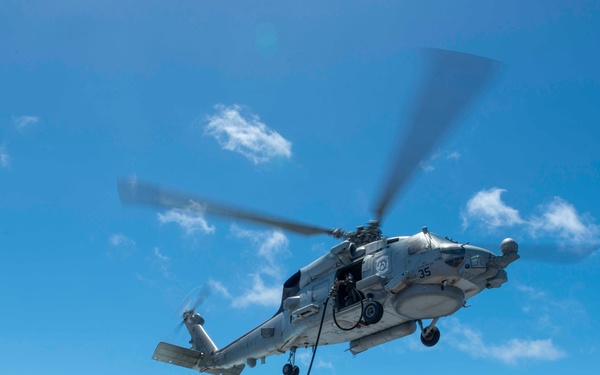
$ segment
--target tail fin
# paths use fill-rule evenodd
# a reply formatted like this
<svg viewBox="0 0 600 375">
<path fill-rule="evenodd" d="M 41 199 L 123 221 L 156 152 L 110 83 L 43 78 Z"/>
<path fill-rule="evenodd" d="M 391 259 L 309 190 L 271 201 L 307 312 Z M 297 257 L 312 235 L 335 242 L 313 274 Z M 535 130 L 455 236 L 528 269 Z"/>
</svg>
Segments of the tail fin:
<svg viewBox="0 0 600 375">
<path fill-rule="evenodd" d="M 190 342 L 193 346 L 194 349 L 200 352 L 205 356 L 210 358 L 218 350 L 215 344 L 210 338 L 202 326 L 204 324 L 204 320 L 200 314 L 192 312 L 184 314 L 184 322 L 190 334 L 191 338 Z"/>
</svg>

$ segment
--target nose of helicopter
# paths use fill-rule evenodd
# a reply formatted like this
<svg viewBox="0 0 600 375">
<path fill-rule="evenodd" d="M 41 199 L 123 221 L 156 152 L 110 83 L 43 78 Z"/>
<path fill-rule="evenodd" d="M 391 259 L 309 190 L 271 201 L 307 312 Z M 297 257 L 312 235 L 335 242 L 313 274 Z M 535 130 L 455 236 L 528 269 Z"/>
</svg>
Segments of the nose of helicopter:
<svg viewBox="0 0 600 375">
<path fill-rule="evenodd" d="M 495 256 L 495 254 L 488 250 L 484 248 L 471 245 L 464 245 L 462 246 L 465 250 L 465 258 L 463 263 L 460 267 L 460 270 L 467 273 L 477 273 L 486 271 L 491 261 Z"/>
<path fill-rule="evenodd" d="M 503 248 L 503 255 L 498 256 L 486 249 L 471 245 L 463 245 L 465 252 L 465 259 L 459 268 L 459 272 L 468 279 L 477 284 L 485 281 L 486 288 L 497 288 L 508 281 L 506 272 L 504 269 L 508 264 L 519 258 L 516 251 L 516 242 L 513 240 L 515 247 L 511 246 L 511 251 L 507 251 Z"/>
<path fill-rule="evenodd" d="M 474 255 L 478 255 L 487 258 L 491 258 L 495 256 L 495 254 L 491 251 L 481 247 L 466 244 L 468 245 L 466 245 L 461 246 L 465 248 L 466 252 L 472 256 Z"/>
<path fill-rule="evenodd" d="M 506 238 L 501 242 L 500 248 L 503 255 L 497 255 L 486 249 L 471 245 L 463 245 L 467 254 L 467 259 L 470 255 L 471 260 L 481 260 L 487 265 L 490 263 L 499 268 L 503 269 L 511 263 L 520 258 L 518 254 L 518 245 L 516 241 L 510 238 Z"/>
</svg>

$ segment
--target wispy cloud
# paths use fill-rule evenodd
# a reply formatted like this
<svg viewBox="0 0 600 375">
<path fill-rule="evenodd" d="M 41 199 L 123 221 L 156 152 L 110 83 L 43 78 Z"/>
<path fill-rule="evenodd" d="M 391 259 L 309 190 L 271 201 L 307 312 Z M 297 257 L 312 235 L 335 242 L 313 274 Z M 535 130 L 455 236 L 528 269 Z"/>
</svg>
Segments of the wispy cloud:
<svg viewBox="0 0 600 375">
<path fill-rule="evenodd" d="M 451 151 L 453 152 L 450 152 L 446 155 L 446 159 L 449 160 L 455 160 L 460 159 L 461 155 L 460 153 L 456 151 Z"/>
<path fill-rule="evenodd" d="M 153 252 L 153 264 L 158 267 L 163 276 L 168 279 L 171 278 L 170 267 L 170 258 L 162 253 L 158 247 L 154 247 Z"/>
<path fill-rule="evenodd" d="M 303 366 L 308 367 L 310 364 L 312 356 L 312 351 L 300 351 L 302 352 L 297 352 L 296 356 L 296 360 Z M 333 362 L 325 361 L 317 356 L 313 365 L 317 368 L 321 368 L 326 369 L 329 374 L 335 371 L 335 366 Z"/>
<path fill-rule="evenodd" d="M 245 289 L 238 295 L 233 295 L 227 287 L 222 282 L 215 280 L 210 280 L 209 283 L 213 291 L 225 298 L 231 300 L 231 306 L 237 308 L 245 308 L 251 306 L 268 306 L 275 307 L 279 305 L 281 300 L 281 286 L 278 284 L 273 284 L 267 285 L 260 274 L 250 274 L 247 276 L 251 279 L 245 284 Z"/>
<path fill-rule="evenodd" d="M 231 295 L 228 289 L 219 281 L 212 279 L 210 280 L 209 281 L 209 285 L 213 293 L 217 294 L 229 299 L 231 298 Z"/>
<path fill-rule="evenodd" d="M 110 234 L 108 241 L 110 246 L 106 254 L 109 257 L 117 257 L 126 258 L 132 254 L 135 250 L 136 244 L 134 240 L 121 233 Z"/>
<path fill-rule="evenodd" d="M 208 224 L 202 213 L 199 209 L 171 209 L 164 213 L 165 214 L 160 213 L 156 216 L 161 224 L 171 223 L 175 223 L 182 227 L 187 235 L 192 235 L 196 233 L 214 233 L 215 227 Z"/>
<path fill-rule="evenodd" d="M 532 319 L 536 320 L 535 326 L 545 332 L 549 332 L 557 334 L 566 326 L 576 325 L 581 327 L 590 323 L 590 317 L 584 305 L 576 298 L 569 293 L 562 292 L 559 297 L 555 295 L 550 291 L 546 291 L 527 285 L 517 285 L 516 287 L 520 294 L 519 303 L 523 312 L 530 315 Z"/>
<path fill-rule="evenodd" d="M 244 229 L 234 224 L 230 227 L 231 234 L 240 239 L 247 239 L 256 246 L 258 247 L 258 255 L 263 258 L 266 262 L 259 272 L 264 273 L 276 278 L 280 278 L 282 274 L 281 262 L 281 258 L 288 254 L 289 241 L 283 232 L 279 230 L 261 231 L 254 231 Z"/>
<path fill-rule="evenodd" d="M 16 128 L 20 131 L 39 123 L 39 116 L 23 115 L 25 116 L 21 116 L 13 118 L 13 122 Z"/>
<path fill-rule="evenodd" d="M 556 241 L 560 251 L 581 255 L 588 255 L 596 250 L 600 244 L 600 226 L 594 223 L 594 219 L 591 215 L 586 213 L 582 214 L 578 213 L 574 206 L 559 197 L 555 197 L 550 203 L 538 206 L 537 213 L 528 218 L 523 218 L 517 209 L 509 206 L 503 201 L 501 196 L 506 190 L 498 188 L 483 190 L 475 194 L 467 203 L 465 208 L 462 212 L 463 222 L 463 227 L 466 228 L 471 225 L 482 227 L 490 231 L 503 227 L 511 227 L 518 224 L 526 231 L 522 234 L 533 239 L 542 237 L 546 240 Z"/>
<path fill-rule="evenodd" d="M 7 151 L 5 146 L 4 145 L 0 145 L 0 167 L 3 168 L 7 168 L 9 167 L 11 162 L 11 158 Z"/>
<path fill-rule="evenodd" d="M 220 104 L 216 106 L 217 113 L 208 117 L 208 123 L 205 128 L 205 133 L 215 138 L 224 149 L 240 153 L 241 154 L 256 164 L 267 162 L 276 157 L 280 157 L 291 158 L 291 142 L 282 137 L 282 136 L 262 123 L 257 115 L 250 113 L 242 115 L 242 108 L 238 105 L 227 106 Z"/>
<path fill-rule="evenodd" d="M 109 238 L 109 242 L 112 247 L 129 246 L 135 246 L 135 241 L 121 233 L 115 233 L 117 234 L 112 234 Z"/>
<path fill-rule="evenodd" d="M 247 274 L 247 280 L 240 293 L 233 293 L 221 281 L 211 280 L 210 284 L 213 289 L 226 298 L 231 300 L 231 306 L 237 308 L 244 308 L 250 306 L 266 306 L 277 307 L 281 301 L 281 288 L 283 272 L 281 259 L 288 254 L 288 248 L 289 242 L 286 236 L 280 231 L 253 231 L 242 228 L 234 224 L 230 229 L 230 233 L 237 238 L 247 240 L 256 248 L 256 265 L 255 272 Z"/>
<path fill-rule="evenodd" d="M 435 164 L 442 158 L 446 160 L 456 160 L 460 159 L 461 155 L 458 151 L 445 152 L 437 151 L 427 160 L 423 161 L 419 164 L 420 168 L 425 172 L 431 172 L 435 170 Z"/>
<path fill-rule="evenodd" d="M 236 297 L 232 298 L 232 306 L 234 307 L 243 308 L 256 305 L 263 306 L 272 306 L 274 307 L 279 305 L 281 300 L 281 286 L 277 284 L 266 285 L 260 274 L 250 274 L 251 279 L 250 288 L 246 289 L 242 294 Z"/>
<path fill-rule="evenodd" d="M 462 324 L 456 318 L 450 318 L 448 326 L 452 327 L 445 340 L 452 346 L 474 357 L 482 357 L 497 360 L 510 365 L 516 365 L 517 363 L 529 360 L 548 361 L 554 361 L 565 357 L 566 353 L 555 345 L 551 339 L 534 340 L 530 340 L 514 338 L 500 344 L 492 344 L 485 342 L 481 333 L 469 327 Z"/>
</svg>

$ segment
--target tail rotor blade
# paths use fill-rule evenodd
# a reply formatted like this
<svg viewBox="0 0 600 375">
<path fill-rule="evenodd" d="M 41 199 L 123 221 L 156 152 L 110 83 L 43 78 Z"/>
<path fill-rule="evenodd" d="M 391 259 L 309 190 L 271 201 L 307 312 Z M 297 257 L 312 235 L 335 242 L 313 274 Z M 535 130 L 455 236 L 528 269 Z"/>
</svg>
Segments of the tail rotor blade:
<svg viewBox="0 0 600 375">
<path fill-rule="evenodd" d="M 183 299 L 180 304 L 179 313 L 180 318 L 186 311 L 195 311 L 206 299 L 210 294 L 211 290 L 210 285 L 204 284 L 196 287 L 189 292 Z"/>
</svg>

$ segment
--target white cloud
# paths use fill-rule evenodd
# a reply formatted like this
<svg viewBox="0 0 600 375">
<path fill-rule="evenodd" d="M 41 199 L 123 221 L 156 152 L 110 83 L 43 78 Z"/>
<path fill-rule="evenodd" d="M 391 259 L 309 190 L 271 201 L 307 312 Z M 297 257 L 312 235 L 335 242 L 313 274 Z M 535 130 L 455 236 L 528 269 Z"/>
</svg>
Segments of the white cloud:
<svg viewBox="0 0 600 375">
<path fill-rule="evenodd" d="M 288 254 L 289 241 L 283 232 L 279 230 L 263 231 L 256 231 L 246 230 L 234 224 L 230 226 L 230 231 L 235 237 L 243 239 L 249 239 L 254 245 L 258 246 L 258 255 L 264 259 L 266 263 L 259 271 L 265 273 L 276 278 L 280 278 L 282 274 L 281 263 L 281 258 Z"/>
<path fill-rule="evenodd" d="M 111 246 L 115 247 L 124 246 L 135 246 L 135 241 L 128 237 L 120 233 L 115 233 L 117 234 L 112 234 L 109 238 L 109 242 Z"/>
<path fill-rule="evenodd" d="M 506 190 L 497 188 L 493 188 L 489 190 L 484 190 L 477 193 L 467 202 L 466 210 L 463 214 L 463 223 L 464 227 L 468 226 L 469 221 L 481 222 L 491 229 L 503 226 L 512 226 L 518 224 L 523 223 L 523 219 L 520 216 L 518 210 L 508 206 L 502 201 L 501 196 Z"/>
<path fill-rule="evenodd" d="M 281 301 L 281 287 L 279 284 L 267 286 L 260 275 L 256 274 L 251 274 L 252 282 L 251 288 L 244 291 L 241 295 L 232 298 L 232 306 L 235 307 L 242 308 L 255 305 L 266 306 L 272 306 L 274 307 L 279 305 Z"/>
<path fill-rule="evenodd" d="M 307 351 L 296 352 L 296 361 L 303 366 L 308 367 L 310 364 L 312 356 L 312 350 Z M 326 369 L 330 373 L 335 370 L 335 366 L 333 362 L 325 361 L 317 356 L 313 364 L 315 368 L 321 368 Z"/>
<path fill-rule="evenodd" d="M 0 149 L 0 167 L 3 168 L 7 168 L 10 166 L 11 158 L 7 151 L 5 146 L 1 144 Z"/>
<path fill-rule="evenodd" d="M 600 245 L 600 227 L 594 223 L 594 219 L 591 215 L 578 213 L 574 206 L 559 197 L 555 197 L 550 203 L 539 206 L 537 214 L 529 218 L 522 218 L 518 210 L 507 205 L 502 201 L 501 196 L 506 190 L 498 188 L 483 190 L 475 194 L 467 203 L 466 207 L 462 212 L 464 229 L 472 224 L 481 226 L 488 230 L 492 230 L 503 227 L 510 227 L 521 223 L 522 236 L 533 239 L 543 238 L 547 241 L 554 241 L 559 253 L 583 256 L 589 255 L 596 251 Z"/>
<path fill-rule="evenodd" d="M 39 122 L 39 117 L 37 116 L 23 115 L 25 116 L 20 116 L 13 119 L 14 124 L 18 131 L 19 130 L 24 130 L 24 129 L 36 124 Z"/>
<path fill-rule="evenodd" d="M 557 334 L 565 327 L 569 327 L 573 325 L 584 325 L 590 323 L 590 317 L 583 303 L 569 293 L 562 292 L 558 297 L 551 292 L 540 290 L 528 285 L 517 285 L 516 287 L 521 297 L 518 302 L 523 312 L 530 315 L 536 322 L 534 325 L 538 330 L 549 333 Z"/>
<path fill-rule="evenodd" d="M 570 204 L 559 197 L 555 197 L 552 202 L 541 207 L 541 214 L 531 219 L 529 223 L 532 228 L 536 233 L 541 234 L 551 233 L 562 239 L 573 241 L 577 243 L 588 243 L 593 242 L 597 243 L 600 230 L 598 225 L 593 224 L 591 218 L 579 215 L 573 205 Z"/>
<path fill-rule="evenodd" d="M 171 278 L 170 267 L 170 258 L 167 256 L 161 253 L 159 248 L 158 247 L 154 247 L 153 252 L 154 257 L 153 258 L 153 263 L 158 267 L 165 278 Z"/>
<path fill-rule="evenodd" d="M 512 365 L 527 360 L 554 361 L 565 357 L 566 353 L 554 345 L 552 339 L 536 340 L 512 339 L 502 344 L 491 344 L 484 342 L 482 334 L 462 324 L 456 318 L 450 318 L 449 323 L 452 328 L 446 337 L 447 341 L 450 345 L 475 357 L 482 357 L 497 360 Z"/>
<path fill-rule="evenodd" d="M 215 291 L 231 301 L 231 306 L 237 308 L 245 308 L 252 305 L 278 307 L 281 301 L 281 288 L 283 271 L 281 259 L 288 254 L 288 248 L 289 242 L 286 236 L 280 231 L 255 231 L 244 229 L 234 224 L 230 227 L 230 232 L 234 237 L 248 241 L 257 250 L 253 254 L 256 265 L 252 267 L 253 273 L 248 273 L 246 279 L 241 285 L 239 294 L 232 294 L 229 288 L 219 281 L 211 280 L 210 285 Z"/>
<path fill-rule="evenodd" d="M 529 340 L 513 339 L 503 345 L 495 346 L 489 346 L 486 351 L 489 356 L 509 364 L 515 364 L 519 361 L 526 359 L 531 359 L 547 361 L 552 361 L 560 359 L 564 357 L 565 353 L 554 345 L 552 339 L 538 340 Z"/>
<path fill-rule="evenodd" d="M 178 209 L 171 209 L 163 214 L 159 213 L 157 216 L 159 221 L 161 224 L 172 223 L 176 223 L 182 227 L 187 235 L 191 235 L 198 232 L 203 233 L 212 233 L 215 231 L 215 227 L 209 225 L 205 219 L 203 214 L 197 210 L 187 209 L 188 210 Z"/>
<path fill-rule="evenodd" d="M 447 160 L 456 160 L 460 158 L 461 156 L 461 154 L 459 152 L 455 151 L 451 152 L 450 151 L 446 157 Z"/>
<path fill-rule="evenodd" d="M 155 247 L 154 250 L 154 255 L 162 262 L 167 262 L 171 259 L 168 256 L 164 255 L 161 253 L 159 248 L 157 247 Z"/>
<path fill-rule="evenodd" d="M 108 240 L 110 247 L 106 254 L 108 257 L 112 258 L 116 257 L 125 258 L 129 257 L 135 250 L 136 244 L 134 240 L 120 233 L 117 233 L 110 235 Z"/>
<path fill-rule="evenodd" d="M 220 282 L 216 280 L 211 279 L 210 281 L 209 279 L 209 285 L 211 288 L 212 292 L 222 296 L 226 298 L 232 298 L 232 297 L 228 289 Z"/>
<path fill-rule="evenodd" d="M 275 157 L 280 157 L 291 158 L 291 143 L 279 134 L 262 123 L 257 115 L 251 114 L 247 114 L 245 117 L 240 113 L 241 107 L 237 105 L 227 106 L 220 104 L 216 106 L 217 114 L 208 117 L 208 123 L 205 128 L 205 133 L 214 137 L 224 149 L 240 153 L 241 154 L 256 164 L 267 162 Z"/>
<path fill-rule="evenodd" d="M 458 160 L 461 156 L 460 152 L 455 151 L 442 153 L 441 151 L 436 151 L 428 160 L 420 162 L 419 167 L 425 172 L 431 172 L 435 170 L 435 166 L 434 165 L 438 159 L 443 156 L 445 160 Z"/>
</svg>

